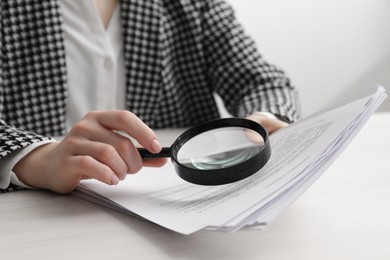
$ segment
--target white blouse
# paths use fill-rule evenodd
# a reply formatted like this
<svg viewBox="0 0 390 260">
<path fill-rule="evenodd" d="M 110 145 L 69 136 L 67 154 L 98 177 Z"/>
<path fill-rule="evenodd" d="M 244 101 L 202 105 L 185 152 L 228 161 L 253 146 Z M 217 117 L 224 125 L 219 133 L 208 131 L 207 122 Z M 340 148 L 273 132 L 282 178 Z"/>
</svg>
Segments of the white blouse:
<svg viewBox="0 0 390 260">
<path fill-rule="evenodd" d="M 61 0 L 61 9 L 64 20 L 64 29 L 68 82 L 67 125 L 68 130 L 86 114 L 90 111 L 98 110 L 121 109 L 125 109 L 125 77 L 123 47 L 120 14 L 120 4 L 117 5 L 112 15 L 107 28 L 105 28 L 94 0 L 90 0 L 74 1 L 75 0 Z"/>
</svg>

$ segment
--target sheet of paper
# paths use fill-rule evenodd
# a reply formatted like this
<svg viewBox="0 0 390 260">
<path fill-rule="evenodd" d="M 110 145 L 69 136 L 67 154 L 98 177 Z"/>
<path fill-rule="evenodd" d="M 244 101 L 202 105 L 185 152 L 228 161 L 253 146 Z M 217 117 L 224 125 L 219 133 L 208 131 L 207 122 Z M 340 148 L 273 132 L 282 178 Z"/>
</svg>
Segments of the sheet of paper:
<svg viewBox="0 0 390 260">
<path fill-rule="evenodd" d="M 254 228 L 262 228 L 287 207 L 318 178 L 337 157 L 352 139 L 383 100 L 385 96 L 383 88 L 377 87 L 346 102 L 325 110 L 279 131 L 271 136 L 272 155 L 266 166 L 255 174 L 244 180 L 231 184 L 219 186 L 200 186 L 187 183 L 177 176 L 171 163 L 159 169 L 145 168 L 140 173 L 128 176 L 126 180 L 115 186 L 111 187 L 93 180 L 83 181 L 75 195 L 80 196 L 125 212 L 130 212 L 162 226 L 180 233 L 189 234 L 204 228 L 230 232 L 235 231 L 245 226 L 250 226 Z"/>
</svg>

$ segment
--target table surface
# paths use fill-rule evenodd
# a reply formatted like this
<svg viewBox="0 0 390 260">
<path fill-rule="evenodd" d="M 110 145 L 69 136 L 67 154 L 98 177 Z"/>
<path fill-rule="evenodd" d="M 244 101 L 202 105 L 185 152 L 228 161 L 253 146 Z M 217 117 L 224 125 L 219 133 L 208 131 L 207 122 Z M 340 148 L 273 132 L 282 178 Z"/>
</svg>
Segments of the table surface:
<svg viewBox="0 0 390 260">
<path fill-rule="evenodd" d="M 346 150 L 323 176 L 264 231 L 244 230 L 231 234 L 207 231 L 201 231 L 189 236 L 180 235 L 143 220 L 137 219 L 69 195 L 60 195 L 42 191 L 20 191 L 0 195 L 1 214 L 0 221 L 0 259 L 94 259 L 167 259 L 326 259 L 390 259 L 390 113 L 383 113 L 374 115 Z"/>
</svg>

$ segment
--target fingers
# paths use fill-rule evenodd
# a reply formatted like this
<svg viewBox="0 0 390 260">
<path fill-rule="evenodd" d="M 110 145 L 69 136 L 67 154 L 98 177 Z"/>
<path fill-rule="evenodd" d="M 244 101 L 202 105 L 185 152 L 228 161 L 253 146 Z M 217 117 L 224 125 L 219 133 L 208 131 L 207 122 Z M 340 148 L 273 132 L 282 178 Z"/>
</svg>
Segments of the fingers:
<svg viewBox="0 0 390 260">
<path fill-rule="evenodd" d="M 112 170 L 111 168 L 104 164 L 97 161 L 93 158 L 89 156 L 76 156 L 71 159 L 73 159 L 72 163 L 74 170 L 75 175 L 89 178 L 93 178 L 98 180 L 109 185 L 114 185 L 118 184 L 120 180 L 117 176 Z"/>
<path fill-rule="evenodd" d="M 134 138 L 142 145 L 150 151 L 155 153 L 163 149 L 157 140 L 156 135 L 151 129 L 132 113 L 125 111 L 98 111 L 89 113 L 80 121 L 74 125 L 67 137 L 63 140 L 66 153 L 77 158 L 87 165 L 85 169 L 89 171 L 83 173 L 83 178 L 95 178 L 109 184 L 117 184 L 117 179 L 121 180 L 125 179 L 127 173 L 137 173 L 143 166 L 160 167 L 166 163 L 166 159 L 158 159 L 143 161 L 134 145 L 129 138 L 119 134 L 116 130 L 125 132 L 130 136 Z M 97 169 L 101 169 L 95 173 L 88 172 Z M 91 166 L 95 160 L 95 169 Z"/>
<path fill-rule="evenodd" d="M 165 158 L 157 158 L 153 159 L 144 159 L 143 162 L 143 166 L 148 167 L 160 167 L 164 166 L 167 162 L 168 160 Z"/>
<path fill-rule="evenodd" d="M 141 169 L 142 165 L 142 160 L 136 148 L 129 138 L 115 132 L 106 129 L 97 124 L 90 124 L 87 126 L 91 129 L 88 132 L 87 136 L 83 136 L 82 140 L 105 144 L 109 145 L 113 148 L 113 152 L 118 153 L 121 158 L 127 166 L 126 172 L 131 173 L 136 173 Z M 93 154 L 98 154 L 102 153 L 104 155 L 106 151 L 105 149 L 111 149 L 102 147 L 91 147 L 91 149 L 99 150 Z M 84 135 L 79 132 L 85 130 L 80 130 L 78 125 L 74 126 L 73 133 L 77 132 L 77 136 Z M 76 140 L 71 146 L 79 146 L 82 144 L 78 144 Z M 79 150 L 76 150 L 75 153 L 78 154 Z M 87 151 L 82 154 L 88 154 L 88 151 Z M 81 128 L 85 129 L 86 125 Z M 81 148 L 82 151 L 86 149 Z M 76 138 L 77 140 L 81 138 Z M 104 149 L 102 151 L 99 149 Z"/>
<path fill-rule="evenodd" d="M 121 180 L 124 180 L 127 174 L 128 170 L 128 166 L 113 146 L 103 143 L 80 139 L 77 139 L 71 142 L 73 152 L 72 156 L 88 156 L 105 165 L 109 167 L 114 174 Z"/>
<path fill-rule="evenodd" d="M 254 121 L 264 126 L 267 130 L 269 134 L 271 134 L 276 131 L 289 125 L 287 123 L 280 120 L 271 118 L 257 114 L 254 114 L 249 116 L 246 118 Z"/>
<path fill-rule="evenodd" d="M 115 111 L 101 111 L 93 112 L 89 113 L 86 117 L 91 118 L 97 122 L 102 126 L 107 129 L 112 130 L 118 130 L 126 132 L 130 136 L 134 138 L 144 147 L 150 151 L 156 153 L 160 152 L 162 148 L 160 144 L 157 140 L 157 136 L 144 122 L 131 112 L 122 110 L 117 110 Z"/>
</svg>

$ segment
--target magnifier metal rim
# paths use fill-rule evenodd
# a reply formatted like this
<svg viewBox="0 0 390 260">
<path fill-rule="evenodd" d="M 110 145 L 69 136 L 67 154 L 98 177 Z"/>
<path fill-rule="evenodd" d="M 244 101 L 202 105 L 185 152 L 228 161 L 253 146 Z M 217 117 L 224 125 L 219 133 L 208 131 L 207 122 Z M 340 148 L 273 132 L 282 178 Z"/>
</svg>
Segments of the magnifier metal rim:
<svg viewBox="0 0 390 260">
<path fill-rule="evenodd" d="M 264 166 L 270 158 L 271 152 L 268 133 L 266 129 L 261 125 L 251 120 L 239 118 L 223 118 L 209 121 L 198 125 L 189 129 L 178 137 L 171 147 L 171 159 L 178 175 L 183 179 L 194 184 L 205 185 L 218 185 L 232 183 L 246 178 L 254 174 Z M 226 127 L 241 127 L 253 130 L 261 135 L 264 141 L 264 144 L 261 151 L 255 156 L 243 162 L 233 166 L 219 169 L 203 170 L 191 168 L 181 164 L 177 159 L 177 155 L 181 147 L 189 140 L 197 135 L 207 131 Z"/>
</svg>

